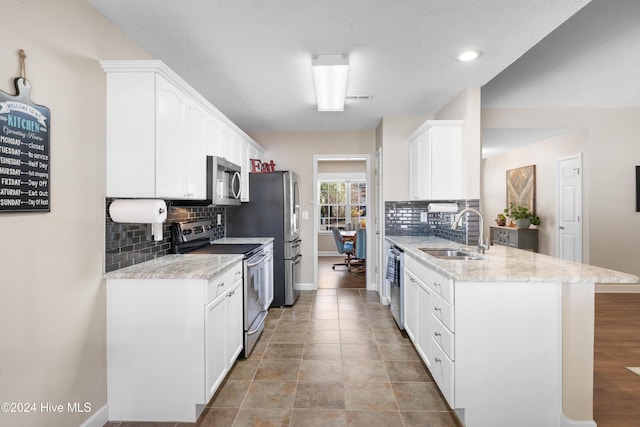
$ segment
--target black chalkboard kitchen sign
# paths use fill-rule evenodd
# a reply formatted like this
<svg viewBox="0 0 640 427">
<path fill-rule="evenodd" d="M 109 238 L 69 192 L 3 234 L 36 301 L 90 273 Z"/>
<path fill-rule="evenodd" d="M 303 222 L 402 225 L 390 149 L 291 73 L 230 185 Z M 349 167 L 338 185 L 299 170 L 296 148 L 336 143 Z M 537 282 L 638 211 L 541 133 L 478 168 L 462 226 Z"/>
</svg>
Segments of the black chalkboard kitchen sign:
<svg viewBox="0 0 640 427">
<path fill-rule="evenodd" d="M 0 212 L 19 211 L 50 211 L 50 110 L 46 107 L 34 104 L 30 99 L 30 83 L 24 78 L 16 78 L 15 82 L 16 96 L 0 91 Z"/>
</svg>

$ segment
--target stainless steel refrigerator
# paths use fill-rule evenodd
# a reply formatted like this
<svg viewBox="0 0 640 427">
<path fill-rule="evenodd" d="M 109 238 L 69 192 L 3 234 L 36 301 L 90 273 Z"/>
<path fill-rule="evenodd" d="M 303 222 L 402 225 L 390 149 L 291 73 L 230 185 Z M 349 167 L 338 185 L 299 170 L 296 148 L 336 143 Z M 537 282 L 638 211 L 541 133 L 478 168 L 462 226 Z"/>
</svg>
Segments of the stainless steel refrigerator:
<svg viewBox="0 0 640 427">
<path fill-rule="evenodd" d="M 299 294 L 294 285 L 300 281 L 301 252 L 300 227 L 300 201 L 299 178 L 293 171 L 276 171 L 271 173 L 253 173 L 249 174 L 250 201 L 238 207 L 231 207 L 226 209 L 226 237 L 274 237 L 273 257 L 274 261 L 274 297 L 271 307 L 277 307 L 294 304 Z"/>
</svg>

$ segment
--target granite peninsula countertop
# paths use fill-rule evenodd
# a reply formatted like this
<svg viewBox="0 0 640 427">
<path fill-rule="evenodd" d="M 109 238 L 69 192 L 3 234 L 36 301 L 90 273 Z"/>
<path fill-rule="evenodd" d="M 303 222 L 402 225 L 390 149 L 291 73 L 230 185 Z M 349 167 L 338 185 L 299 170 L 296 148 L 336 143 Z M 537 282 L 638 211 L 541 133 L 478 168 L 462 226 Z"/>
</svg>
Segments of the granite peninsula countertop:
<svg viewBox="0 0 640 427">
<path fill-rule="evenodd" d="M 492 245 L 488 251 L 480 255 L 484 258 L 480 260 L 451 260 L 439 259 L 422 252 L 418 248 L 462 248 L 477 254 L 478 252 L 476 247 L 462 245 L 445 239 L 428 236 L 386 236 L 386 239 L 438 271 L 459 282 L 553 282 L 576 283 L 596 283 L 600 284 L 617 283 L 640 283 L 640 278 L 637 276 L 595 266 L 567 261 L 558 258 L 523 250 L 499 245 Z"/>
</svg>

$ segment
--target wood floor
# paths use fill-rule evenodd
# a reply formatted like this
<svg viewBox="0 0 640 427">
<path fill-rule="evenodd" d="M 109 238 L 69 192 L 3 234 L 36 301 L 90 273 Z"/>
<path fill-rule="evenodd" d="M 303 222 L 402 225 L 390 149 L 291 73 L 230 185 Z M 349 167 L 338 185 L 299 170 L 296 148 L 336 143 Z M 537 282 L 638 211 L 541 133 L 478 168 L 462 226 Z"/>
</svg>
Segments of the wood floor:
<svg viewBox="0 0 640 427">
<path fill-rule="evenodd" d="M 640 427 L 640 377 L 624 368 L 628 366 L 640 366 L 640 294 L 596 294 L 595 303 L 596 304 L 594 370 L 594 418 L 598 427 Z"/>
<path fill-rule="evenodd" d="M 335 288 L 339 289 L 352 288 L 366 288 L 366 274 L 362 273 L 349 272 L 346 266 L 337 265 L 334 270 L 331 266 L 335 263 L 340 263 L 344 262 L 344 257 L 318 257 L 318 289 Z"/>
</svg>

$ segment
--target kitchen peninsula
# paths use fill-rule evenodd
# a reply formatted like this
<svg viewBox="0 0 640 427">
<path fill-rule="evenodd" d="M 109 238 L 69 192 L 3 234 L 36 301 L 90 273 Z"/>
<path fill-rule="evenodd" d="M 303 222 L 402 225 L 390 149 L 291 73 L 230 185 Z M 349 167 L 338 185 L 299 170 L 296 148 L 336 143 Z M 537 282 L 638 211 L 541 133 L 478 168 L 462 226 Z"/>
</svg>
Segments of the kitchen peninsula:
<svg viewBox="0 0 640 427">
<path fill-rule="evenodd" d="M 449 248 L 475 252 L 475 248 L 434 237 L 387 236 L 388 241 L 404 250 L 405 328 L 448 403 L 467 427 L 484 426 L 595 426 L 593 419 L 593 360 L 595 283 L 639 283 L 640 277 L 504 246 L 493 246 L 478 259 L 440 259 L 426 254 L 420 249 Z"/>
<path fill-rule="evenodd" d="M 255 258 L 267 259 L 272 247 L 272 238 L 226 238 L 213 241 L 212 245 L 199 248 L 206 250 L 221 245 L 236 251 L 238 244 L 251 243 L 259 248 L 253 248 L 248 262 L 246 254 L 192 253 L 168 255 L 107 273 L 107 347 L 109 420 L 195 422 L 220 385 L 240 354 L 248 354 L 251 349 L 246 331 L 253 325 L 251 314 L 257 311 L 266 316 L 268 296 L 273 295 L 273 281 L 264 280 L 273 270 L 270 262 L 249 262 Z M 262 324 L 248 335 L 257 338 L 262 330 Z"/>
</svg>

